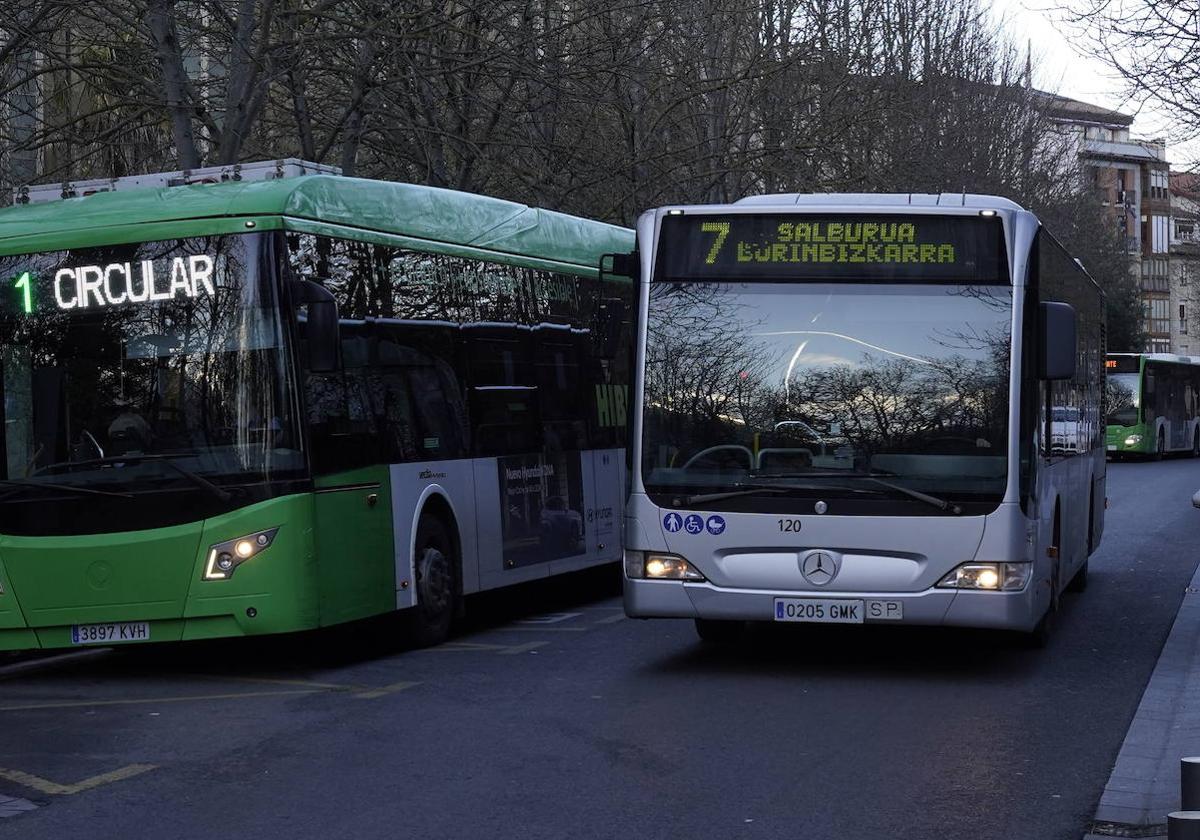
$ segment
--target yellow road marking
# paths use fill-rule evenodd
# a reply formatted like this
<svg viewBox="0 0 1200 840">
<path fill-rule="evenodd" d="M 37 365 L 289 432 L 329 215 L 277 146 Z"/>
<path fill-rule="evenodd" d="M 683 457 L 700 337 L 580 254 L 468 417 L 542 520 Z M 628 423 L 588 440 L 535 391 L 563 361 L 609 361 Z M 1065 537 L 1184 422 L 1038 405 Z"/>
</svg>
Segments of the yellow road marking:
<svg viewBox="0 0 1200 840">
<path fill-rule="evenodd" d="M 298 679 L 235 675 L 205 674 L 195 674 L 194 678 L 216 681 L 242 682 L 302 687 L 325 691 L 343 691 L 352 692 L 370 689 L 370 686 L 355 684 L 337 684 Z"/>
<path fill-rule="evenodd" d="M 399 682 L 388 686 L 358 693 L 354 696 L 364 699 L 374 699 L 392 693 L 398 692 L 420 684 L 419 682 Z"/>
<path fill-rule="evenodd" d="M 516 645 L 505 645 L 469 642 L 448 642 L 438 646 L 424 649 L 430 652 L 493 652 L 499 655 L 511 655 L 529 651 L 549 643 L 545 641 L 535 641 Z"/>
<path fill-rule="evenodd" d="M 437 646 L 422 649 L 427 652 L 455 652 L 478 651 L 500 651 L 504 650 L 509 646 L 482 643 L 464 642 L 447 642 Z"/>
<path fill-rule="evenodd" d="M 621 612 L 614 615 L 605 617 L 594 622 L 593 623 L 597 625 L 610 624 L 624 620 L 626 618 L 625 613 Z"/>
<path fill-rule="evenodd" d="M 498 652 L 498 655 L 515 655 L 533 650 L 547 643 L 538 640 L 533 642 L 511 646 Z"/>
<path fill-rule="evenodd" d="M 0 768 L 0 777 L 47 795 L 70 795 L 129 778 L 156 768 L 154 764 L 132 764 L 109 772 L 93 776 L 73 784 L 61 784 L 21 771 Z"/>
<path fill-rule="evenodd" d="M 63 701 L 4 706 L 0 706 L 1 712 L 82 707 L 130 705 L 182 702 L 192 702 L 259 697 L 310 694 L 317 693 L 319 689 L 297 689 L 290 690 L 183 696 L 172 696 L 149 698 L 131 698 L 108 700 Z"/>
</svg>

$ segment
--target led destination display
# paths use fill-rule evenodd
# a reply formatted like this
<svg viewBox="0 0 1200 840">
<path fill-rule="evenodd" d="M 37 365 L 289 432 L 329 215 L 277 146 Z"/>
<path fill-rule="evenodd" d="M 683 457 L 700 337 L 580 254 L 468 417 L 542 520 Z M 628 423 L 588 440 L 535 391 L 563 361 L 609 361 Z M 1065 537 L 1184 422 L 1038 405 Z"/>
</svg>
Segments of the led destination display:
<svg viewBox="0 0 1200 840">
<path fill-rule="evenodd" d="M 1006 282 L 1002 224 L 997 218 L 944 216 L 755 214 L 721 216 L 696 214 L 664 218 L 657 272 L 657 279 L 830 280 L 892 280 L 909 278 L 926 282 Z"/>
<path fill-rule="evenodd" d="M 88 310 L 155 304 L 166 301 L 184 301 L 215 296 L 215 275 L 219 258 L 205 253 L 99 262 L 70 259 L 71 254 L 35 255 L 27 259 L 5 258 L 2 262 L 18 264 L 14 274 L 11 269 L 0 277 L 6 288 L 3 300 L 3 310 L 29 315 L 41 312 Z"/>
</svg>

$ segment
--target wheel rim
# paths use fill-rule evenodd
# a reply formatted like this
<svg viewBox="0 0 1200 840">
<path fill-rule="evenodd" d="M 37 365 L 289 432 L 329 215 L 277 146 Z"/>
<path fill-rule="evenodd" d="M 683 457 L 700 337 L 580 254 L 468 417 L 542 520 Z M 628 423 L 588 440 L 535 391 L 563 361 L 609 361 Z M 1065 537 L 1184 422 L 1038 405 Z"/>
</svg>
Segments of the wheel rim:
<svg viewBox="0 0 1200 840">
<path fill-rule="evenodd" d="M 445 553 L 435 546 L 427 546 L 421 553 L 417 568 L 419 602 L 424 613 L 433 616 L 439 615 L 449 608 L 451 597 L 451 586 L 449 561 Z"/>
</svg>

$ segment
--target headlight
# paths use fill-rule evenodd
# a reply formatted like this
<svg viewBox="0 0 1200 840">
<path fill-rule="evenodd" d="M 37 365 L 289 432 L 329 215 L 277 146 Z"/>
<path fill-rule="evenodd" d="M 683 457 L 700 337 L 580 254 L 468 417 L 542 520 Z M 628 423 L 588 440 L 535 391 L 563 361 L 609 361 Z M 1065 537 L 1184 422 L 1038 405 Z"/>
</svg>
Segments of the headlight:
<svg viewBox="0 0 1200 840">
<path fill-rule="evenodd" d="M 279 528 L 276 527 L 212 545 L 209 550 L 202 579 L 208 581 L 229 579 L 242 563 L 252 558 L 270 546 Z"/>
<path fill-rule="evenodd" d="M 994 591 L 1020 591 L 1027 584 L 1032 572 L 1032 563 L 966 563 L 959 566 L 941 579 L 937 585 L 938 588 L 949 588 Z"/>
<path fill-rule="evenodd" d="M 1133 434 L 1125 438 L 1124 444 L 1131 447 L 1139 445 L 1143 439 L 1141 434 Z"/>
<path fill-rule="evenodd" d="M 635 579 L 682 580 L 705 580 L 704 576 L 690 565 L 686 559 L 677 555 L 658 552 L 648 552 L 625 550 L 624 555 L 625 570 L 627 577 Z"/>
</svg>

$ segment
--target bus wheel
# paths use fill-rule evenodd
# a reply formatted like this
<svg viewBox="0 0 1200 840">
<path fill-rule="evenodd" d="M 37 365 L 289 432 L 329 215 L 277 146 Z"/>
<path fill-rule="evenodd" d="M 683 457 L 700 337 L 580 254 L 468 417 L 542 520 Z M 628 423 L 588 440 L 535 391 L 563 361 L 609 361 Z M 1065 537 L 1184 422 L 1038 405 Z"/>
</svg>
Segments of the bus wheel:
<svg viewBox="0 0 1200 840">
<path fill-rule="evenodd" d="M 1048 644 L 1053 632 L 1059 608 L 1058 581 L 1059 567 L 1056 559 L 1051 579 L 1051 599 L 1046 611 L 1033 629 L 1024 637 L 1025 646 L 1034 649 L 1044 649 Z"/>
<path fill-rule="evenodd" d="M 1191 455 L 1193 458 L 1200 457 L 1200 428 L 1197 428 L 1194 433 L 1193 440 L 1193 445 Z"/>
<path fill-rule="evenodd" d="M 1162 430 L 1160 429 L 1157 436 L 1156 449 L 1154 456 L 1154 460 L 1162 460 L 1165 453 L 1165 437 Z"/>
<path fill-rule="evenodd" d="M 1060 603 L 1061 545 L 1060 512 L 1056 505 L 1053 530 L 1053 563 L 1050 579 L 1050 599 L 1046 611 L 1031 631 L 1025 635 L 1024 641 L 1026 646 L 1035 649 L 1041 649 L 1046 647 L 1052 635 Z"/>
<path fill-rule="evenodd" d="M 740 640 L 745 633 L 746 625 L 745 621 L 702 619 L 698 617 L 695 621 L 696 632 L 703 642 L 716 645 L 725 645 L 734 643 Z"/>
<path fill-rule="evenodd" d="M 1087 558 L 1072 578 L 1067 587 L 1070 592 L 1081 593 L 1087 589 L 1090 557 L 1094 550 L 1093 542 L 1094 514 L 1094 495 L 1090 500 L 1088 525 Z"/>
<path fill-rule="evenodd" d="M 1088 583 L 1089 565 L 1090 561 L 1085 560 L 1084 564 L 1080 567 L 1068 585 L 1069 591 L 1079 593 L 1086 591 Z"/>
<path fill-rule="evenodd" d="M 431 515 L 423 515 L 419 521 L 415 543 L 415 560 L 417 606 L 409 612 L 408 636 L 417 646 L 429 646 L 440 644 L 448 637 L 458 598 L 457 572 L 458 564 L 453 541 L 446 526 L 441 519 Z"/>
</svg>

